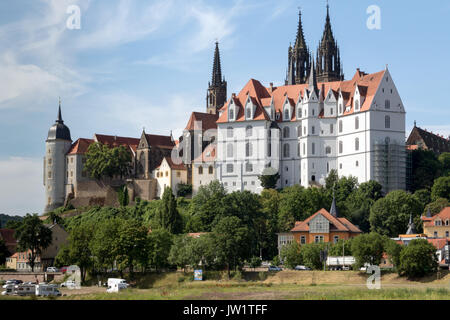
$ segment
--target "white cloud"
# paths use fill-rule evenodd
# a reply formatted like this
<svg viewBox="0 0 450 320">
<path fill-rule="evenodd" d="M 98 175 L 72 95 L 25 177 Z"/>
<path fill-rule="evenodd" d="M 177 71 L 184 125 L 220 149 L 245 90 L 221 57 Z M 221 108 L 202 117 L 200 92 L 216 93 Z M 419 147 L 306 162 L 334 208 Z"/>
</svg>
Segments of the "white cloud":
<svg viewBox="0 0 450 320">
<path fill-rule="evenodd" d="M 0 193 L 1 197 L 0 206 L 0 213 L 5 213 L 11 215 L 24 215 L 27 213 L 41 213 L 44 207 L 45 201 L 42 172 L 43 164 L 43 160 L 38 158 L 11 157 L 6 159 L 0 160 Z"/>
</svg>

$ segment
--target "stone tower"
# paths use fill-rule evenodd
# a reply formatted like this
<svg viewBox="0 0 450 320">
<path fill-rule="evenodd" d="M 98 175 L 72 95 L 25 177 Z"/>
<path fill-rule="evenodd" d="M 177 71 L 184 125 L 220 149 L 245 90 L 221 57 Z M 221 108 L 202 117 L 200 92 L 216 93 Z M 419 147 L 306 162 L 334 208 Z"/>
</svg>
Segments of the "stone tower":
<svg viewBox="0 0 450 320">
<path fill-rule="evenodd" d="M 297 34 L 295 43 L 293 48 L 290 44 L 288 51 L 288 71 L 285 83 L 288 85 L 299 84 L 303 84 L 307 82 L 308 77 L 312 59 L 308 47 L 307 47 L 303 31 L 301 13 L 299 10 L 299 18 Z"/>
<path fill-rule="evenodd" d="M 227 95 L 227 83 L 222 75 L 221 66 L 220 55 L 218 43 L 217 41 L 216 43 L 212 74 L 212 81 L 208 83 L 208 88 L 206 101 L 207 107 L 207 113 L 214 114 L 218 114 L 218 110 L 223 107 L 226 101 Z"/>
<path fill-rule="evenodd" d="M 69 128 L 63 122 L 61 112 L 61 102 L 59 102 L 58 115 L 55 124 L 49 129 L 46 144 L 46 153 L 44 159 L 44 183 L 46 194 L 46 204 L 44 212 L 48 212 L 64 205 L 65 197 L 66 172 L 67 168 L 66 159 L 66 155 L 71 146 L 72 142 Z"/>
<path fill-rule="evenodd" d="M 332 31 L 329 13 L 329 6 L 327 3 L 327 14 L 324 33 L 319 45 L 317 52 L 316 70 L 317 74 L 318 82 L 325 82 L 340 81 L 344 80 L 344 76 L 342 71 L 342 67 L 340 57 L 340 51 L 336 41 L 335 40 Z"/>
</svg>

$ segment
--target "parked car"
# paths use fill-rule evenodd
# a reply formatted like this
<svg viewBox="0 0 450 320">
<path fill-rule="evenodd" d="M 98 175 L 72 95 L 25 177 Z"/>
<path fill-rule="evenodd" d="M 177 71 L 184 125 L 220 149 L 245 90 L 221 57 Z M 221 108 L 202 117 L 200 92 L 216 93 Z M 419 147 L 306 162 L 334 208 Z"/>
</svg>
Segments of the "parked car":
<svg viewBox="0 0 450 320">
<path fill-rule="evenodd" d="M 60 284 L 60 287 L 75 288 L 76 286 L 76 284 L 74 280 L 70 280 L 66 281 Z"/>
<path fill-rule="evenodd" d="M 22 280 L 10 279 L 11 280 L 7 280 L 5 284 L 6 285 L 12 284 L 13 285 L 18 285 L 23 283 L 23 281 Z"/>
<path fill-rule="evenodd" d="M 298 265 L 293 269 L 296 270 L 300 271 L 305 270 L 310 270 L 312 269 L 308 267 L 303 265 Z"/>
<path fill-rule="evenodd" d="M 58 272 L 58 269 L 55 267 L 47 267 L 46 272 Z"/>
<path fill-rule="evenodd" d="M 268 271 L 282 271 L 282 268 L 281 268 L 277 266 L 269 266 L 268 269 Z"/>
<path fill-rule="evenodd" d="M 60 268 L 60 272 L 65 273 L 67 272 L 68 266 L 64 266 Z"/>
</svg>

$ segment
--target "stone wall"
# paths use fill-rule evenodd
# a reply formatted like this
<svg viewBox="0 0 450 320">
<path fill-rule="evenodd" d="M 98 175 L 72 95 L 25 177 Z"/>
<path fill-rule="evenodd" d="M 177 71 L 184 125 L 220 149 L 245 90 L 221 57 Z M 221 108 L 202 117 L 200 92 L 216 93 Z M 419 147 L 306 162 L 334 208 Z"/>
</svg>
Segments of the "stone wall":
<svg viewBox="0 0 450 320">
<path fill-rule="evenodd" d="M 118 206 L 118 199 L 116 190 L 109 184 L 102 181 L 91 180 L 87 181 L 79 182 L 75 191 L 75 196 L 71 203 L 74 207 L 93 206 L 97 205 L 102 206 L 110 206 L 114 207 Z"/>
<path fill-rule="evenodd" d="M 6 281 L 12 279 L 21 280 L 24 282 L 35 282 L 37 278 L 40 283 L 45 282 L 49 282 L 54 280 L 58 281 L 62 281 L 64 277 L 64 274 L 60 272 L 56 273 L 34 272 L 36 273 L 28 272 L 3 272 L 1 273 L 0 274 L 0 280 L 2 280 Z"/>
<path fill-rule="evenodd" d="M 147 179 L 143 180 L 136 179 L 127 181 L 127 185 L 130 198 L 131 201 L 134 201 L 137 196 L 143 200 L 152 200 L 156 198 L 157 184 L 156 179 L 151 179 L 147 180 Z"/>
</svg>

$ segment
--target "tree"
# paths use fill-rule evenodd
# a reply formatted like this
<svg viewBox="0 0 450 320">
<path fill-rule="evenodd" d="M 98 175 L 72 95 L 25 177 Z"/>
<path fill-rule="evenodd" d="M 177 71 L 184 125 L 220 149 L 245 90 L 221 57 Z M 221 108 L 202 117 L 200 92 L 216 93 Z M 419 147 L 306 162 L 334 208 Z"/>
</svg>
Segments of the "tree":
<svg viewBox="0 0 450 320">
<path fill-rule="evenodd" d="M 446 199 L 442 198 L 439 198 L 425 206 L 423 214 L 426 214 L 430 209 L 430 213 L 433 215 L 440 213 L 443 209 L 449 206 L 450 206 L 450 201 Z"/>
<path fill-rule="evenodd" d="M 419 202 L 425 206 L 431 202 L 431 192 L 427 189 L 421 189 L 414 192 L 414 196 Z"/>
<path fill-rule="evenodd" d="M 8 258 L 10 254 L 3 239 L 0 239 L 0 266 L 4 264 L 5 264 L 6 260 L 7 256 Z"/>
<path fill-rule="evenodd" d="M 448 176 L 450 173 L 450 152 L 445 152 L 440 155 L 438 159 L 441 164 L 442 168 L 442 174 Z"/>
<path fill-rule="evenodd" d="M 38 256 L 40 256 L 43 250 L 50 246 L 52 239 L 52 231 L 44 225 L 37 215 L 33 215 L 27 214 L 19 228 L 16 231 L 15 235 L 18 241 L 19 250 L 27 252 L 29 251 L 28 260 L 33 273 L 34 272 L 35 262 Z"/>
<path fill-rule="evenodd" d="M 280 253 L 281 258 L 284 262 L 284 265 L 291 269 L 293 269 L 298 265 L 302 264 L 301 248 L 297 241 L 293 241 L 293 242 L 283 247 Z"/>
<path fill-rule="evenodd" d="M 177 187 L 177 196 L 180 197 L 185 197 L 192 194 L 192 186 L 191 184 L 187 184 L 179 183 Z"/>
<path fill-rule="evenodd" d="M 155 229 L 148 235 L 147 240 L 147 249 L 149 253 L 148 255 L 150 264 L 158 270 L 168 266 L 168 259 L 170 252 L 171 247 L 173 243 L 173 236 L 168 230 L 164 229 Z"/>
<path fill-rule="evenodd" d="M 118 176 L 122 177 L 129 174 L 131 167 L 131 160 L 132 160 L 130 152 L 123 146 L 111 148 L 112 147 L 97 142 L 90 145 L 86 153 L 85 171 L 93 178 L 99 180 L 104 177 L 111 177 Z"/>
<path fill-rule="evenodd" d="M 422 204 L 412 195 L 403 191 L 400 190 L 391 192 L 384 198 L 377 200 L 372 207 L 371 210 L 369 219 L 372 231 L 391 237 L 406 233 L 410 215 L 412 214 L 413 218 L 417 221 L 416 225 L 419 225 L 420 215 L 423 209 Z"/>
<path fill-rule="evenodd" d="M 211 239 L 216 250 L 216 258 L 219 264 L 225 265 L 230 276 L 230 268 L 234 268 L 239 265 L 250 256 L 250 251 L 247 245 L 249 241 L 248 234 L 248 229 L 237 216 L 223 217 L 215 226 L 211 235 Z"/>
<path fill-rule="evenodd" d="M 312 269 L 319 269 L 319 270 L 323 268 L 323 263 L 320 258 L 320 252 L 325 248 L 325 244 L 323 243 L 309 243 L 311 244 L 306 244 L 301 246 L 300 250 L 301 256 L 301 260 L 305 266 L 306 266 Z"/>
<path fill-rule="evenodd" d="M 80 226 L 73 228 L 70 232 L 68 239 L 68 263 L 77 265 L 80 269 L 81 275 L 81 281 L 84 282 L 86 278 L 87 271 L 93 264 L 92 253 L 90 249 L 90 242 L 93 237 L 94 229 L 92 225 L 88 224 L 81 224 Z"/>
<path fill-rule="evenodd" d="M 249 262 L 249 266 L 255 270 L 257 268 L 261 266 L 262 261 L 260 257 L 253 256 L 250 260 Z"/>
<path fill-rule="evenodd" d="M 352 242 L 352 238 L 345 240 L 343 239 L 339 239 L 337 243 L 334 243 L 331 247 L 329 251 L 329 256 L 340 256 L 344 255 L 346 256 L 350 256 L 352 255 L 351 246 Z"/>
<path fill-rule="evenodd" d="M 278 223 L 279 204 L 280 198 L 280 193 L 273 189 L 266 189 L 262 191 L 260 196 L 261 210 L 265 220 L 265 226 L 266 232 L 264 242 L 265 240 L 264 246 L 266 249 L 262 256 L 267 258 L 272 257 L 277 254 L 278 249 L 277 246 L 277 233 L 280 231 Z"/>
<path fill-rule="evenodd" d="M 269 167 L 263 170 L 261 175 L 257 176 L 260 181 L 261 185 L 264 189 L 275 189 L 279 179 L 280 179 L 280 174 L 279 174 L 277 169 L 270 167 Z"/>
<path fill-rule="evenodd" d="M 413 192 L 420 189 L 430 189 L 432 186 L 435 179 L 439 177 L 442 166 L 435 154 L 435 153 L 429 150 L 424 150 L 420 149 L 412 151 L 412 177 L 413 175 L 412 190 Z"/>
<path fill-rule="evenodd" d="M 303 220 L 307 218 L 308 214 L 305 209 L 306 198 L 304 194 L 305 190 L 302 186 L 298 185 L 293 186 L 284 188 L 280 194 L 279 207 L 279 215 L 278 219 L 279 223 L 279 232 L 286 232 L 293 228 L 296 220 Z"/>
<path fill-rule="evenodd" d="M 403 246 L 399 244 L 395 241 L 390 239 L 391 238 L 386 237 L 385 240 L 384 246 L 386 254 L 389 256 L 390 263 L 391 262 L 394 266 L 397 270 L 400 265 L 400 257 L 403 247 Z"/>
<path fill-rule="evenodd" d="M 124 207 L 128 205 L 129 203 L 129 198 L 128 189 L 126 185 L 125 185 L 121 187 L 120 187 L 118 191 L 118 199 L 120 206 Z"/>
<path fill-rule="evenodd" d="M 356 237 L 352 239 L 351 250 L 353 255 L 355 259 L 355 265 L 359 268 L 365 265 L 366 263 L 370 265 L 380 265 L 383 254 L 384 248 L 384 238 L 380 235 L 376 233 L 372 232 L 369 234 L 363 234 Z"/>
<path fill-rule="evenodd" d="M 118 240 L 119 228 L 120 224 L 122 223 L 122 219 L 116 218 L 104 220 L 97 225 L 95 232 L 92 239 L 90 243 L 90 249 L 94 257 L 94 266 L 99 269 L 106 271 L 108 269 L 113 267 L 118 255 L 116 241 Z"/>
<path fill-rule="evenodd" d="M 195 239 L 187 235 L 179 235 L 174 238 L 174 242 L 170 249 L 170 252 L 168 258 L 168 262 L 171 264 L 181 268 L 185 271 L 186 267 L 191 263 L 192 259 L 190 252 L 192 243 Z"/>
<path fill-rule="evenodd" d="M 431 190 L 431 194 L 432 200 L 436 200 L 439 198 L 444 198 L 448 200 L 450 200 L 450 176 L 446 176 L 448 177 L 441 177 L 435 180 L 433 186 Z"/>
<path fill-rule="evenodd" d="M 177 209 L 177 204 L 176 199 L 170 187 L 166 187 L 163 194 L 161 201 L 157 210 L 155 220 L 152 226 L 156 228 L 162 228 L 168 231 L 173 234 L 177 234 L 182 232 L 183 228 L 182 219 Z"/>
<path fill-rule="evenodd" d="M 403 249 L 400 255 L 400 264 L 398 270 L 400 275 L 404 275 L 410 278 L 417 277 L 421 277 L 426 275 L 431 274 L 437 271 L 438 265 L 436 254 L 436 248 L 425 239 L 414 239 Z"/>
<path fill-rule="evenodd" d="M 63 224 L 63 220 L 56 212 L 52 211 L 53 212 L 50 212 L 45 222 L 49 224 L 57 224 L 61 225 Z"/>
</svg>

